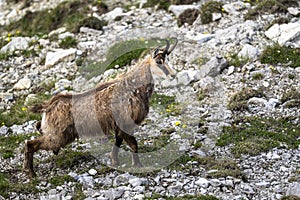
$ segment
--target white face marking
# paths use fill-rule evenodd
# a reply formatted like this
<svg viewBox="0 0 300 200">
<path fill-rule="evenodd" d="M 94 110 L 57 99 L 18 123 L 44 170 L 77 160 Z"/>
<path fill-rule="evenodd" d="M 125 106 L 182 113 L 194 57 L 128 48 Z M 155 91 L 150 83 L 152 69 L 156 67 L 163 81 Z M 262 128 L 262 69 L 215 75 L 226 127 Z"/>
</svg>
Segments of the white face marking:
<svg viewBox="0 0 300 200">
<path fill-rule="evenodd" d="M 42 115 L 41 128 L 42 130 L 43 128 L 46 124 L 46 115 L 45 111 Z"/>
</svg>

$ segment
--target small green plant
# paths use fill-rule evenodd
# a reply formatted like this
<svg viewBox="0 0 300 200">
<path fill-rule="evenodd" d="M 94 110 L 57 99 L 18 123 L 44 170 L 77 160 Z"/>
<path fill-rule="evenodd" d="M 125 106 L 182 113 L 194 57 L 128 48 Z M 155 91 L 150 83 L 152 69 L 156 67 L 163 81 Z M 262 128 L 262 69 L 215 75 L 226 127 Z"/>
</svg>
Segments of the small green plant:
<svg viewBox="0 0 300 200">
<path fill-rule="evenodd" d="M 281 100 L 281 102 L 284 103 L 288 102 L 288 105 L 285 106 L 290 108 L 293 107 L 295 107 L 300 106 L 300 91 L 295 88 L 292 88 L 288 90 L 282 95 Z"/>
<path fill-rule="evenodd" d="M 300 48 L 293 49 L 288 47 L 282 46 L 276 43 L 275 45 L 269 46 L 262 52 L 260 57 L 261 63 L 272 64 L 283 64 L 283 65 L 295 68 L 300 66 Z"/>
<path fill-rule="evenodd" d="M 9 182 L 9 178 L 8 180 L 9 175 L 8 174 L 0 173 L 0 196 L 3 196 L 4 198 L 8 198 L 8 194 Z"/>
<path fill-rule="evenodd" d="M 63 175 L 61 176 L 56 176 L 52 177 L 47 181 L 50 183 L 55 186 L 59 186 L 65 184 L 65 182 L 71 182 L 75 180 L 70 176 L 68 175 Z"/>
<path fill-rule="evenodd" d="M 106 26 L 107 24 L 107 22 L 103 20 L 99 20 L 98 18 L 94 17 L 89 17 L 87 18 L 86 18 L 80 21 L 76 27 L 74 31 L 77 32 L 79 32 L 81 27 L 86 27 L 97 30 L 103 30 L 103 26 Z"/>
<path fill-rule="evenodd" d="M 255 97 L 260 97 L 264 96 L 263 91 L 262 89 L 255 90 L 251 88 L 243 88 L 243 89 L 235 94 L 231 97 L 227 106 L 229 110 L 236 111 L 242 111 L 247 109 L 247 102 L 250 98 Z"/>
<path fill-rule="evenodd" d="M 49 9 L 41 11 L 33 12 L 27 12 L 25 16 L 19 20 L 9 25 L 3 27 L 0 31 L 3 29 L 10 32 L 14 30 L 18 30 L 24 35 L 30 36 L 37 35 L 43 35 L 47 34 L 51 31 L 57 29 L 61 27 L 66 27 L 68 31 L 74 31 L 79 28 L 76 27 L 81 21 L 85 19 L 85 17 L 90 11 L 91 4 L 101 8 L 100 11 L 103 13 L 107 12 L 107 6 L 103 3 L 99 4 L 96 0 L 73 0 L 71 1 L 66 1 L 61 3 L 53 9 Z"/>
<path fill-rule="evenodd" d="M 21 143 L 25 141 L 25 139 L 29 139 L 31 136 L 35 136 L 38 134 L 34 133 L 31 133 L 33 134 L 26 134 L 28 135 L 23 134 L 6 136 L 1 136 L 0 139 L 0 153 L 4 159 L 10 158 L 15 156 L 14 155 L 15 149 L 19 147 Z"/>
<path fill-rule="evenodd" d="M 15 124 L 21 124 L 31 120 L 38 120 L 41 118 L 40 114 L 33 113 L 29 111 L 27 106 L 24 105 L 25 100 L 23 99 L 18 99 L 9 110 L 0 110 L 0 121 L 4 123 L 7 126 L 11 126 Z"/>
<path fill-rule="evenodd" d="M 239 57 L 237 53 L 227 56 L 227 58 L 229 65 L 231 65 L 237 67 L 241 67 L 248 63 L 250 60 L 249 58 L 245 57 Z"/>
<path fill-rule="evenodd" d="M 154 93 L 151 98 L 150 101 L 150 106 L 151 106 L 159 112 L 161 113 L 159 114 L 164 114 L 167 116 L 177 116 L 180 114 L 181 110 L 181 106 L 175 100 L 175 96 L 170 96 L 162 94 L 156 93 Z"/>
<path fill-rule="evenodd" d="M 255 80 L 262 80 L 264 78 L 264 74 L 262 73 L 261 73 L 257 72 L 259 73 L 255 73 L 252 75 L 252 79 Z"/>
<path fill-rule="evenodd" d="M 265 14 L 284 13 L 286 13 L 288 7 L 296 7 L 298 6 L 297 1 L 293 0 L 261 0 L 257 1 L 251 0 L 252 4 L 256 5 L 253 9 L 249 10 L 247 14 L 244 17 L 245 19 L 250 20 L 252 19 L 253 20 L 257 18 L 259 16 Z"/>
<path fill-rule="evenodd" d="M 209 1 L 205 3 L 201 6 L 200 13 L 201 20 L 203 24 L 207 24 L 211 22 L 212 22 L 212 13 L 222 13 L 222 8 L 223 4 L 221 2 L 215 1 Z"/>
<path fill-rule="evenodd" d="M 153 7 L 157 6 L 158 9 L 161 9 L 168 10 L 169 6 L 172 4 L 171 0 L 164 0 L 160 1 L 152 0 L 148 0 L 147 3 L 146 2 L 143 6 L 144 8 L 149 7 Z"/>
<path fill-rule="evenodd" d="M 298 126 L 289 122 L 285 119 L 264 118 L 252 117 L 244 117 L 234 121 L 231 126 L 225 127 L 223 128 L 223 132 L 216 144 L 219 146 L 225 146 L 231 144 L 235 145 L 231 148 L 231 152 L 237 157 L 238 157 L 242 154 L 256 155 L 262 152 L 265 152 L 273 148 L 278 147 L 286 146 L 289 148 L 296 148 L 299 146 L 300 142 L 297 138 L 299 138 L 300 134 L 300 130 Z"/>
<path fill-rule="evenodd" d="M 199 89 L 198 94 L 198 101 L 200 101 L 204 100 L 207 96 L 207 91 L 203 89 Z"/>
<path fill-rule="evenodd" d="M 284 196 L 279 200 L 300 200 L 300 197 L 292 195 L 288 195 L 290 196 Z"/>
<path fill-rule="evenodd" d="M 77 45 L 77 40 L 74 38 L 70 36 L 67 36 L 67 37 L 61 40 L 59 44 L 60 47 L 65 49 L 69 48 L 73 48 L 74 46 L 74 49 Z"/>
<path fill-rule="evenodd" d="M 55 161 L 56 167 L 61 168 L 63 169 L 76 167 L 80 163 L 85 161 L 94 159 L 92 155 L 90 153 L 81 151 L 74 151 L 70 149 L 65 149 L 67 150 L 64 150 L 57 156 Z"/>
</svg>

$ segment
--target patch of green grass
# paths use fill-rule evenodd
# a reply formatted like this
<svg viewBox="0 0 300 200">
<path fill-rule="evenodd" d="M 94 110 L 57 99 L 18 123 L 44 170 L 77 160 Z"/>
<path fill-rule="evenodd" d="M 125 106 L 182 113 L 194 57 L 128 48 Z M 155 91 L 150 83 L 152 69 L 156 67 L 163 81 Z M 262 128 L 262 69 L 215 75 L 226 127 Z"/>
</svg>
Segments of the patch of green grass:
<svg viewBox="0 0 300 200">
<path fill-rule="evenodd" d="M 246 15 L 243 17 L 247 20 L 254 20 L 259 16 L 266 14 L 282 13 L 286 13 L 287 12 L 287 8 L 290 7 L 298 6 L 298 4 L 296 0 L 263 0 L 255 1 L 251 0 L 252 4 L 253 4 L 257 5 L 252 9 L 250 9 Z"/>
<path fill-rule="evenodd" d="M 207 91 L 203 89 L 199 89 L 197 94 L 198 96 L 198 101 L 200 101 L 204 100 L 207 96 Z"/>
<path fill-rule="evenodd" d="M 0 122 L 5 124 L 7 126 L 11 126 L 15 124 L 22 124 L 26 122 L 26 121 L 35 120 L 40 120 L 41 117 L 40 114 L 30 112 L 28 109 L 28 106 L 25 106 L 24 103 L 25 100 L 21 98 L 21 99 L 16 100 L 16 101 L 10 109 L 11 110 L 0 110 Z"/>
<path fill-rule="evenodd" d="M 47 181 L 50 183 L 54 186 L 59 186 L 65 184 L 65 182 L 71 182 L 75 180 L 70 176 L 68 175 L 63 175 L 61 176 L 56 176 L 52 177 Z"/>
<path fill-rule="evenodd" d="M 261 63 L 266 64 L 264 63 L 271 64 L 282 64 L 286 66 L 295 68 L 300 66 L 300 48 L 293 49 L 288 47 L 282 46 L 281 46 L 278 44 L 274 44 L 274 45 L 266 47 L 264 51 L 262 52 L 260 57 Z"/>
<path fill-rule="evenodd" d="M 10 185 L 9 181 L 9 177 L 8 179 L 9 175 L 8 174 L 0 173 L 0 196 L 3 196 L 4 198 L 8 198 L 8 193 L 9 183 Z"/>
<path fill-rule="evenodd" d="M 282 103 L 284 103 L 288 102 L 289 103 L 285 106 L 290 108 L 292 107 L 296 107 L 300 106 L 300 91 L 295 88 L 291 88 L 291 89 L 286 90 L 286 92 L 282 95 L 281 100 Z"/>
<path fill-rule="evenodd" d="M 207 24 L 211 22 L 212 22 L 212 13 L 222 13 L 222 8 L 223 4 L 221 2 L 215 1 L 208 1 L 201 6 L 200 13 L 201 20 L 203 24 Z"/>
<path fill-rule="evenodd" d="M 151 106 L 163 115 L 170 116 L 178 116 L 181 112 L 181 107 L 175 100 L 176 97 L 174 96 L 170 96 L 162 94 L 157 93 L 153 93 L 152 97 L 150 99 L 150 106 Z"/>
<path fill-rule="evenodd" d="M 81 151 L 74 151 L 70 149 L 66 149 L 68 150 L 64 150 L 61 152 L 56 156 L 55 161 L 56 167 L 61 168 L 63 169 L 76 167 L 77 165 L 83 162 L 94 159 L 94 158 L 90 153 Z"/>
<path fill-rule="evenodd" d="M 47 34 L 51 31 L 61 27 L 66 27 L 68 31 L 73 31 L 77 29 L 77 25 L 81 23 L 91 11 L 90 9 L 91 5 L 97 5 L 101 7 L 103 12 L 107 12 L 103 3 L 99 4 L 97 0 L 73 0 L 71 1 L 67 1 L 63 2 L 53 9 L 46 10 L 34 12 L 27 12 L 25 16 L 19 20 L 3 28 L 10 33 L 13 30 L 19 30 L 24 35 L 32 36 L 35 35 L 42 35 Z"/>
<path fill-rule="evenodd" d="M 26 58 L 34 57 L 38 56 L 38 52 L 36 50 L 32 49 L 28 49 L 24 50 L 20 50 L 12 52 L 0 52 L 0 61 L 3 60 L 9 60 L 9 58 L 18 56 L 22 56 L 21 55 L 25 57 Z"/>
<path fill-rule="evenodd" d="M 183 170 L 181 171 L 187 170 L 191 170 L 187 167 L 187 163 L 190 162 L 196 161 L 198 162 L 198 166 L 205 168 L 207 172 L 208 171 L 212 170 L 214 171 L 208 174 L 207 173 L 207 178 L 217 178 L 231 176 L 237 178 L 241 178 L 246 181 L 246 177 L 240 169 L 235 161 L 231 159 L 216 159 L 212 157 L 202 157 L 194 156 L 192 157 L 187 155 L 183 155 L 180 157 L 173 163 L 168 167 L 172 170 Z"/>
<path fill-rule="evenodd" d="M 86 27 L 91 28 L 97 30 L 103 30 L 103 26 L 106 26 L 107 24 L 107 22 L 103 20 L 99 20 L 98 18 L 94 17 L 90 17 L 86 18 L 80 21 L 76 27 L 74 31 L 79 33 L 80 27 Z"/>
<path fill-rule="evenodd" d="M 146 40 L 142 38 L 139 40 L 133 40 L 123 41 L 115 44 L 108 49 L 106 56 L 106 61 L 102 62 L 98 62 L 84 61 L 82 67 L 79 69 L 81 73 L 86 75 L 88 79 L 89 78 L 96 76 L 103 73 L 105 71 L 114 68 L 117 64 L 120 68 L 126 65 L 131 64 L 132 60 L 137 59 L 141 56 L 143 52 L 144 52 L 150 48 L 156 47 L 159 45 L 165 45 L 165 42 L 161 43 L 159 39 L 154 39 Z"/>
<path fill-rule="evenodd" d="M 237 53 L 233 54 L 229 56 L 226 57 L 228 58 L 226 58 L 230 66 L 231 65 L 237 67 L 241 67 L 248 63 L 250 60 L 249 58 L 245 57 L 239 57 Z"/>
<path fill-rule="evenodd" d="M 77 45 L 77 40 L 74 38 L 70 36 L 69 36 L 65 38 L 60 41 L 59 45 L 60 47 L 65 49 L 70 48 L 75 48 Z"/>
<path fill-rule="evenodd" d="M 253 74 L 252 77 L 253 80 L 262 80 L 264 78 L 264 74 L 262 73 L 258 73 L 260 72 Z"/>
<path fill-rule="evenodd" d="M 0 139 L 0 152 L 1 156 L 5 159 L 9 158 L 14 157 L 14 155 L 15 149 L 19 147 L 21 143 L 23 143 L 26 139 L 30 139 L 31 136 L 35 136 L 37 135 L 36 133 L 32 133 L 33 134 L 24 134 L 5 136 L 1 136 Z"/>
<path fill-rule="evenodd" d="M 157 6 L 158 9 L 163 9 L 167 11 L 169 7 L 172 3 L 172 1 L 170 0 L 163 0 L 159 1 L 153 0 L 148 0 L 147 3 L 146 2 L 143 6 L 144 8 L 149 7 L 153 7 Z"/>
<path fill-rule="evenodd" d="M 253 97 L 260 97 L 264 96 L 263 90 L 261 89 L 255 90 L 251 88 L 243 88 L 242 90 L 236 93 L 231 97 L 227 106 L 229 110 L 234 111 L 242 111 L 247 109 L 248 108 L 247 103 L 248 100 Z"/>
<path fill-rule="evenodd" d="M 40 192 L 39 189 L 36 188 L 36 185 L 40 182 L 36 179 L 33 179 L 29 182 L 28 183 L 16 182 L 16 180 L 11 179 L 11 174 L 5 173 L 0 173 L 0 196 L 2 196 L 5 198 L 9 199 L 9 194 L 11 193 L 24 194 L 28 195 L 29 194 L 34 194 Z"/>
<path fill-rule="evenodd" d="M 285 119 L 264 118 L 252 117 L 244 117 L 237 120 L 233 122 L 231 126 L 225 127 L 223 128 L 223 132 L 216 144 L 219 146 L 225 146 L 233 144 L 231 151 L 237 158 L 242 154 L 256 155 L 262 152 L 265 152 L 273 148 L 278 147 L 296 148 L 299 146 L 300 142 L 298 139 L 300 136 L 300 129 L 299 125 L 292 124 Z"/>
<path fill-rule="evenodd" d="M 292 195 L 288 195 L 290 196 L 284 196 L 279 199 L 281 200 L 300 200 L 300 197 Z"/>
</svg>

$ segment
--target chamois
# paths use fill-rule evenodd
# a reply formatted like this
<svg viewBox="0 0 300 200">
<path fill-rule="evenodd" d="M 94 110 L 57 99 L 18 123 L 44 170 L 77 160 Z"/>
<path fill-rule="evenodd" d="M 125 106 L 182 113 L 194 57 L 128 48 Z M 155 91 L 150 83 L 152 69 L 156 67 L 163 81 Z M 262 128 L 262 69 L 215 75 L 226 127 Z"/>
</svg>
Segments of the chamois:
<svg viewBox="0 0 300 200">
<path fill-rule="evenodd" d="M 115 140 L 110 156 L 112 165 L 115 166 L 119 164 L 118 157 L 118 151 L 124 139 L 132 151 L 132 165 L 136 167 L 142 166 L 139 160 L 137 141 L 133 135 L 134 127 L 142 122 L 149 112 L 149 100 L 154 89 L 154 80 L 153 75 L 160 76 L 172 76 L 176 73 L 167 64 L 167 57 L 173 50 L 177 44 L 177 38 L 174 44 L 170 49 L 170 43 L 166 39 L 166 48 L 159 47 L 120 78 L 97 85 L 94 89 L 75 94 L 58 94 L 54 96 L 48 101 L 35 105 L 31 108 L 32 112 L 38 113 L 42 113 L 42 120 L 38 123 L 37 128 L 42 134 L 34 140 L 25 140 L 23 171 L 27 173 L 31 178 L 36 175 L 33 168 L 33 157 L 34 153 L 41 149 L 44 150 L 52 150 L 54 154 L 58 154 L 60 149 L 73 141 L 81 135 L 96 135 L 102 133 L 108 136 L 114 134 Z"/>
</svg>

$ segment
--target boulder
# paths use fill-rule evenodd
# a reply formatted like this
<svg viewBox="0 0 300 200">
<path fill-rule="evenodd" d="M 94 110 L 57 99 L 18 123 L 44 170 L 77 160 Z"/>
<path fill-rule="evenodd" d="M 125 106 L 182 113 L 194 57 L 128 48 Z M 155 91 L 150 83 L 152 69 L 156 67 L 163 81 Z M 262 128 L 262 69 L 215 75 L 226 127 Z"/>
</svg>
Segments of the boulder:
<svg viewBox="0 0 300 200">
<path fill-rule="evenodd" d="M 24 50 L 29 48 L 29 45 L 28 38 L 20 37 L 12 37 L 10 42 L 3 47 L 2 47 L 0 51 L 3 52 L 12 52 L 16 50 Z"/>
<path fill-rule="evenodd" d="M 13 87 L 13 89 L 17 90 L 21 90 L 28 89 L 31 87 L 31 80 L 28 78 L 22 78 L 24 79 L 20 79 Z"/>
<path fill-rule="evenodd" d="M 259 54 L 259 50 L 255 47 L 249 44 L 245 44 L 242 49 L 238 54 L 239 57 L 252 59 L 256 58 Z"/>
<path fill-rule="evenodd" d="M 46 56 L 45 66 L 48 68 L 49 67 L 51 67 L 56 64 L 62 61 L 71 61 L 75 59 L 76 53 L 77 50 L 73 48 L 69 49 L 65 49 L 67 50 L 62 49 L 58 49 L 54 52 L 48 52 Z"/>
<path fill-rule="evenodd" d="M 193 9 L 199 10 L 200 6 L 198 5 L 171 5 L 168 10 L 174 14 L 177 18 L 183 13 L 187 10 L 191 10 L 189 9 L 195 10 Z"/>
<path fill-rule="evenodd" d="M 266 37 L 267 37 L 275 42 L 277 42 L 281 45 L 285 45 L 288 42 L 293 42 L 297 44 L 297 48 L 298 47 L 300 46 L 300 22 L 294 22 L 296 23 L 280 24 L 282 25 L 276 24 L 275 24 L 268 29 L 265 33 Z"/>
</svg>

